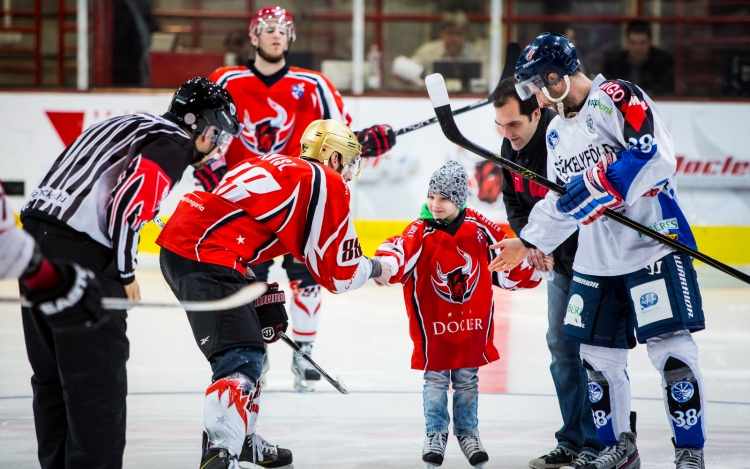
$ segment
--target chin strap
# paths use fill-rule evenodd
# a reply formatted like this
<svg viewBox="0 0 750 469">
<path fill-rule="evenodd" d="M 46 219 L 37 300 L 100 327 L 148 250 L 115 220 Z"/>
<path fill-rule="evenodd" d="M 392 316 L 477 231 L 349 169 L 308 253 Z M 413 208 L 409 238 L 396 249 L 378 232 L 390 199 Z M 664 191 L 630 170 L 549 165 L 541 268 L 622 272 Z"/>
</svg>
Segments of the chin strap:
<svg viewBox="0 0 750 469">
<path fill-rule="evenodd" d="M 557 103 L 557 112 L 560 117 L 564 119 L 565 117 L 563 101 L 568 94 L 570 90 L 570 80 L 568 75 L 564 75 L 564 80 L 566 85 L 566 89 L 562 96 L 558 98 L 552 98 L 549 93 L 547 87 L 544 87 L 542 90 L 546 98 L 552 102 Z"/>
<path fill-rule="evenodd" d="M 197 133 L 193 139 L 194 147 L 194 155 L 192 160 L 191 165 L 199 163 L 201 161 L 208 155 L 216 149 L 217 144 L 212 142 L 211 148 L 206 152 L 202 152 L 197 149 L 197 140 L 198 136 Z"/>
</svg>

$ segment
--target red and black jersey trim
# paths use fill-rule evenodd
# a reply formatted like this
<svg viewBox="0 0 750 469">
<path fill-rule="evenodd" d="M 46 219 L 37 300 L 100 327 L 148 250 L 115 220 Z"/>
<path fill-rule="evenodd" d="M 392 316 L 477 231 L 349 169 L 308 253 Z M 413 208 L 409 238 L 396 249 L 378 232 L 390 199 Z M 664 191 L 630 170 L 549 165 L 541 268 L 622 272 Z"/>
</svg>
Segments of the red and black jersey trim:
<svg viewBox="0 0 750 469">
<path fill-rule="evenodd" d="M 416 288 L 418 277 L 417 269 L 415 268 L 412 273 L 413 277 L 412 281 L 413 283 L 413 287 L 410 300 L 411 299 L 414 310 L 416 312 L 415 317 L 417 321 L 422 339 L 422 351 L 424 358 L 424 368 L 426 371 L 429 358 L 427 353 L 428 347 L 428 341 L 424 323 L 416 291 Z"/>
<path fill-rule="evenodd" d="M 203 242 L 206 239 L 214 232 L 220 229 L 233 221 L 248 215 L 242 209 L 238 209 L 226 215 L 217 221 L 210 227 L 203 234 L 196 244 L 195 248 L 196 258 L 200 263 L 200 251 L 199 253 L 200 246 Z"/>
<path fill-rule="evenodd" d="M 313 174 L 312 183 L 312 192 L 308 206 L 304 234 L 302 240 L 302 252 L 306 254 L 305 248 L 307 245 L 311 232 L 315 214 L 318 206 L 323 178 L 323 171 L 316 163 L 306 162 L 310 165 Z"/>
</svg>

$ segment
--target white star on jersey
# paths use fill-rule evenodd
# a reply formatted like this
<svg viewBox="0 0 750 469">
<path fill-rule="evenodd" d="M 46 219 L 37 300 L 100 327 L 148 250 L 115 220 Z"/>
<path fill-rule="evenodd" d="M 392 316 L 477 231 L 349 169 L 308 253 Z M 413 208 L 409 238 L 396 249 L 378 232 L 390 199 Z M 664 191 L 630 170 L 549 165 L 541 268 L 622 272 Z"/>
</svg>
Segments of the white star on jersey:
<svg viewBox="0 0 750 469">
<path fill-rule="evenodd" d="M 245 238 L 244 238 L 241 236 L 240 235 L 237 239 L 238 244 L 244 244 L 244 242 Z"/>
</svg>

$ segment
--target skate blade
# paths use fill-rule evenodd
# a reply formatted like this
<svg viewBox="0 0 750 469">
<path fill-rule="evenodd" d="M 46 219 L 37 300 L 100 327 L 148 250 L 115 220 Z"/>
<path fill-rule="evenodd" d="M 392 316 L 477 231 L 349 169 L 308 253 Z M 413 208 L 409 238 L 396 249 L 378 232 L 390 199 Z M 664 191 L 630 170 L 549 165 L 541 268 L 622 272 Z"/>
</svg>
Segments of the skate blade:
<svg viewBox="0 0 750 469">
<path fill-rule="evenodd" d="M 309 393 L 315 391 L 315 385 L 318 381 L 307 381 L 302 379 L 297 374 L 294 380 L 294 384 L 293 386 L 295 391 L 302 393 Z"/>
<path fill-rule="evenodd" d="M 425 469 L 435 469 L 437 468 L 441 466 L 436 464 L 426 462 L 425 465 Z"/>
<path fill-rule="evenodd" d="M 242 469 L 267 469 L 267 467 L 265 466 L 253 464 L 252 462 L 246 461 L 240 461 L 238 467 Z M 294 467 L 293 463 L 285 466 L 280 466 L 277 468 L 273 468 L 276 469 L 294 469 Z"/>
</svg>

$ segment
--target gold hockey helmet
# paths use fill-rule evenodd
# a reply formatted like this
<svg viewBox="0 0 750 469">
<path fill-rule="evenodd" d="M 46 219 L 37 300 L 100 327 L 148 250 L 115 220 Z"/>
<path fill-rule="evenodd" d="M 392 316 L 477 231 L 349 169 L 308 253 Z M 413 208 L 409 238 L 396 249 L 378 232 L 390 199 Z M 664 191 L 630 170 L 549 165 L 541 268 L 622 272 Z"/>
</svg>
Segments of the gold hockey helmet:
<svg viewBox="0 0 750 469">
<path fill-rule="evenodd" d="M 354 134 L 348 126 L 338 120 L 329 119 L 313 121 L 305 130 L 300 141 L 301 147 L 300 157 L 311 158 L 325 163 L 333 152 L 340 153 L 342 165 L 351 169 L 352 177 L 356 181 L 361 170 L 361 145 Z"/>
</svg>

